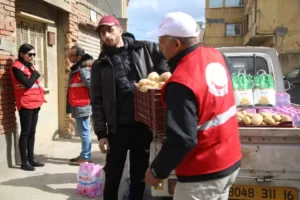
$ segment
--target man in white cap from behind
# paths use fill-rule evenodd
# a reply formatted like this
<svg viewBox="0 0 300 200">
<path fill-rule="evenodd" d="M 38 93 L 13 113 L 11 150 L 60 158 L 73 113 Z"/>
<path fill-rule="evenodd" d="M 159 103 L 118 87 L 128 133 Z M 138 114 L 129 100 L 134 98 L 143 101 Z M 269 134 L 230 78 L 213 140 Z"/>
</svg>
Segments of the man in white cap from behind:
<svg viewBox="0 0 300 200">
<path fill-rule="evenodd" d="M 162 89 L 163 103 L 166 110 L 166 138 L 160 151 L 146 172 L 146 184 L 157 187 L 163 180 L 167 178 L 174 169 L 178 179 L 175 189 L 174 200 L 228 200 L 229 190 L 236 178 L 240 168 L 241 150 L 236 115 L 236 109 L 230 76 L 226 67 L 226 59 L 218 50 L 199 46 L 198 41 L 200 29 L 195 20 L 187 14 L 180 12 L 172 12 L 165 15 L 159 28 L 148 35 L 159 38 L 160 49 L 168 61 L 172 76 L 166 83 Z"/>
</svg>

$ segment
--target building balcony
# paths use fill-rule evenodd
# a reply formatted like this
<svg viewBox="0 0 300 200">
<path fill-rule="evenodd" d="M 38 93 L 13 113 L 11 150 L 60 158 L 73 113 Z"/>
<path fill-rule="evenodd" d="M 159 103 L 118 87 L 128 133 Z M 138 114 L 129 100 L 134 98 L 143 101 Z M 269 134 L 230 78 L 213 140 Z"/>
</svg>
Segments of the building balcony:
<svg viewBox="0 0 300 200">
<path fill-rule="evenodd" d="M 275 17 L 275 15 L 270 15 L 273 13 L 277 13 L 278 6 L 278 2 L 271 1 L 253 0 L 247 0 L 245 4 L 244 15 L 244 40 L 243 44 L 249 46 L 273 46 L 275 33 L 284 35 L 287 31 L 286 27 L 281 27 L 281 23 L 276 23 L 282 21 L 278 13 Z"/>
<path fill-rule="evenodd" d="M 253 23 L 251 27 L 245 35 L 244 33 L 244 38 L 243 45 L 246 46 L 272 46 L 273 42 L 273 40 L 274 34 L 266 33 L 259 33 L 257 30 L 257 28 L 256 23 Z"/>
</svg>

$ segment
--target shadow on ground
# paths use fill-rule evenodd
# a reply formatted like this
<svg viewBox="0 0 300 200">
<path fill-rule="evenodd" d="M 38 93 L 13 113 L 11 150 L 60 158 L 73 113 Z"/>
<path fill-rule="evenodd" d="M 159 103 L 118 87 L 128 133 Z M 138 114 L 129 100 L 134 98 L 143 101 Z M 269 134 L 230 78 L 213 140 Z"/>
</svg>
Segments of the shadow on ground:
<svg viewBox="0 0 300 200">
<path fill-rule="evenodd" d="M 61 173 L 59 174 L 44 174 L 42 175 L 23 178 L 18 179 L 14 179 L 4 182 L 0 183 L 0 185 L 5 186 L 32 188 L 49 193 L 57 194 L 61 194 L 67 196 L 67 200 L 74 200 L 78 198 L 82 199 L 86 199 L 80 195 L 76 194 L 76 178 L 77 174 L 75 173 Z M 147 188 L 145 192 L 144 200 L 170 200 L 173 198 L 167 198 L 151 197 L 150 192 L 150 188 Z M 70 184 L 68 188 L 60 187 L 56 187 L 63 184 Z M 128 200 L 128 198 L 124 196 L 123 195 L 123 200 Z M 93 198 L 99 200 L 103 198 L 99 197 L 96 197 L 98 198 Z M 54 185 L 54 187 L 50 186 Z M 88 199 L 90 198 L 85 198 Z"/>
<path fill-rule="evenodd" d="M 1 183 L 2 186 L 6 186 L 21 187 L 33 188 L 46 192 L 56 194 L 62 194 L 71 197 L 80 197 L 80 196 L 76 194 L 76 178 L 77 174 L 75 173 L 63 173 L 59 174 L 44 174 L 42 175 L 23 178 L 18 179 L 14 179 L 4 182 Z M 50 186 L 52 185 L 59 185 L 62 184 L 74 184 L 74 188 L 56 188 Z"/>
<path fill-rule="evenodd" d="M 81 141 L 80 137 L 73 136 L 70 138 L 62 138 L 56 137 L 51 140 L 53 141 L 63 142 L 74 143 L 81 143 Z M 98 141 L 96 139 L 92 139 L 92 144 L 98 144 Z"/>
<path fill-rule="evenodd" d="M 70 161 L 71 157 L 69 158 L 57 158 L 51 157 L 44 155 L 36 155 L 36 158 L 37 160 L 46 164 L 48 163 L 55 164 L 64 165 L 69 164 L 69 159 Z M 93 163 L 100 164 L 102 167 L 105 163 L 105 155 L 101 154 L 100 151 L 93 151 L 92 154 L 92 159 Z M 79 156 L 74 153 L 74 157 Z M 80 152 L 79 150 L 78 152 Z"/>
</svg>

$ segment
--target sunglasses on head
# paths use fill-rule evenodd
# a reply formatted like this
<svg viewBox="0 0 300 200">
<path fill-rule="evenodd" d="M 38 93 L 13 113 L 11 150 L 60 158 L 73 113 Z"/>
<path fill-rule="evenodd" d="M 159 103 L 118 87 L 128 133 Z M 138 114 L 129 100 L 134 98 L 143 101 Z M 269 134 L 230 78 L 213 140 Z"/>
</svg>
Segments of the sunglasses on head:
<svg viewBox="0 0 300 200">
<path fill-rule="evenodd" d="M 37 56 L 36 55 L 36 53 L 28 53 L 26 54 L 30 57 L 34 56 L 33 57 Z"/>
</svg>

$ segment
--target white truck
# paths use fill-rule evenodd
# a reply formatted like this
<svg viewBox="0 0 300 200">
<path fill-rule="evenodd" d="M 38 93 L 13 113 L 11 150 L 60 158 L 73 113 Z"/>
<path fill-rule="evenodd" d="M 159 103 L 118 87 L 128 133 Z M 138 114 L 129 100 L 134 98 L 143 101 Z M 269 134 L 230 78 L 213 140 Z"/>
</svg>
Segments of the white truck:
<svg viewBox="0 0 300 200">
<path fill-rule="evenodd" d="M 235 183 L 231 189 L 229 199 L 258 200 L 300 200 L 300 128 L 256 128 L 248 127 L 239 129 L 243 155 L 241 165 L 241 169 Z M 277 52 L 274 48 L 260 47 L 226 47 L 218 49 L 229 58 L 230 63 L 229 69 L 230 73 L 236 72 L 243 67 L 249 73 L 262 69 L 269 73 L 274 75 L 275 79 L 276 91 L 280 93 L 285 92 L 285 86 Z M 173 170 L 169 178 L 165 180 L 161 186 L 156 188 L 152 187 L 151 191 L 153 196 L 160 197 L 172 197 L 176 181 L 176 176 Z M 162 138 L 157 138 L 152 142 L 151 149 L 150 158 L 152 161 L 159 151 L 162 145 Z"/>
</svg>

